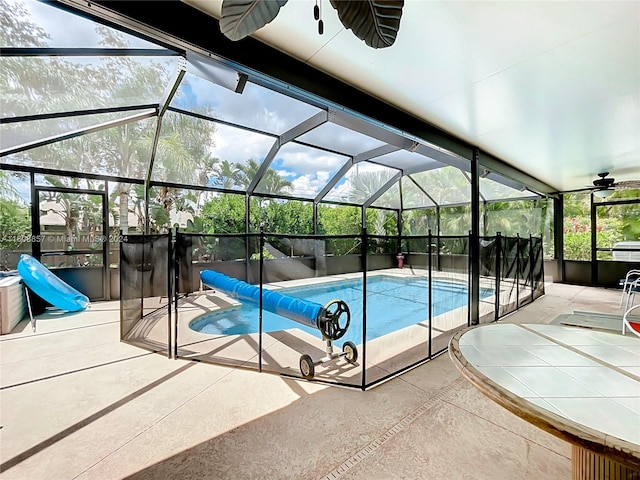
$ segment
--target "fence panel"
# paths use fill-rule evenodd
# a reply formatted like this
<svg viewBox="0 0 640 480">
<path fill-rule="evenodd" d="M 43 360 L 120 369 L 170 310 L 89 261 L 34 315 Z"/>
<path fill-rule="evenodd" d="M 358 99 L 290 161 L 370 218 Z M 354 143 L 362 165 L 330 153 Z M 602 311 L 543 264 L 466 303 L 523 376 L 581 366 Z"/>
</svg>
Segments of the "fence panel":
<svg viewBox="0 0 640 480">
<path fill-rule="evenodd" d="M 170 235 L 128 235 L 121 243 L 120 255 L 121 339 L 128 342 L 149 350 L 169 352 L 169 337 L 170 333 L 167 318 L 171 295 L 171 257 Z"/>
<path fill-rule="evenodd" d="M 453 333 L 469 325 L 470 301 L 469 236 L 432 236 L 392 237 L 360 235 L 330 236 L 265 234 L 209 235 L 177 232 L 172 264 L 169 235 L 130 236 L 121 246 L 121 316 L 122 338 L 153 350 L 165 350 L 173 328 L 173 350 L 181 357 L 272 372 L 294 377 L 310 377 L 317 381 L 366 389 L 445 350 Z M 480 238 L 480 322 L 493 321 L 543 293 L 542 242 L 539 238 L 523 239 L 499 236 Z M 175 324 L 167 326 L 167 303 L 173 274 L 175 279 L 176 308 Z M 224 276 L 223 285 L 201 280 L 201 272 L 207 270 Z M 230 285 L 240 286 L 244 294 Z"/>
<path fill-rule="evenodd" d="M 518 308 L 532 302 L 532 259 L 531 242 L 529 238 L 522 238 L 518 237 L 518 241 L 519 245 L 518 250 Z"/>
</svg>

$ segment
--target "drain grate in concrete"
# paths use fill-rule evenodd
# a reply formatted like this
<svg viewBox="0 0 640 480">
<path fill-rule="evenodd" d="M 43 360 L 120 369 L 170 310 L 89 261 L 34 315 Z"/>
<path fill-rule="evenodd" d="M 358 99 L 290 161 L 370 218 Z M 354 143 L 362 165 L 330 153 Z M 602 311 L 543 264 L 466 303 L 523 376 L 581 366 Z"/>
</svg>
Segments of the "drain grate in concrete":
<svg viewBox="0 0 640 480">
<path fill-rule="evenodd" d="M 408 415 L 382 435 L 357 452 L 329 473 L 321 478 L 321 480 L 334 480 L 338 479 L 348 471 L 367 457 L 372 454 L 385 443 L 407 427 L 431 408 L 439 401 L 465 382 L 464 378 L 459 377 L 441 391 Z"/>
</svg>

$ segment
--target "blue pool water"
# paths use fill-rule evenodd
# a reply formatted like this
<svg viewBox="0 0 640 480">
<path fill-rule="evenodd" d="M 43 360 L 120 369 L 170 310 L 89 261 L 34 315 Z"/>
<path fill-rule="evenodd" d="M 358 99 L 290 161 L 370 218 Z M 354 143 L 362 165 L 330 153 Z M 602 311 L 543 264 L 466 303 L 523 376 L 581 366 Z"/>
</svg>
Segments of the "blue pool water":
<svg viewBox="0 0 640 480">
<path fill-rule="evenodd" d="M 402 278 L 380 275 L 367 278 L 367 341 L 428 319 L 428 279 Z M 299 287 L 279 289 L 278 292 L 324 305 L 337 298 L 347 303 L 351 312 L 351 323 L 347 332 L 338 342 L 343 342 L 349 340 L 357 344 L 362 343 L 363 291 L 362 278 Z M 201 333 L 233 335 L 238 334 L 255 333 L 259 331 L 259 306 L 246 302 L 241 306 L 206 314 L 190 322 L 190 328 Z M 433 316 L 467 305 L 468 289 L 466 284 L 448 281 L 433 280 Z M 321 338 L 320 331 L 267 311 L 263 309 L 263 331 L 267 332 L 295 328 L 299 328 Z M 482 289 L 480 293 L 483 298 L 494 293 L 492 289 Z"/>
</svg>

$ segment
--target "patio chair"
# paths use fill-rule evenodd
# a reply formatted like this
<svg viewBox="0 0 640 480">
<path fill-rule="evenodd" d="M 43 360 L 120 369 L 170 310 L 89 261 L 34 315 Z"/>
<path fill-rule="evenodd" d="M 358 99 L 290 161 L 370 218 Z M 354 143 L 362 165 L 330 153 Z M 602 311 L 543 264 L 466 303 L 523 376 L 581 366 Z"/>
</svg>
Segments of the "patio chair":
<svg viewBox="0 0 640 480">
<path fill-rule="evenodd" d="M 624 309 L 625 312 L 629 311 L 634 305 L 635 301 L 635 295 L 640 293 L 640 277 L 635 280 L 627 285 L 626 295 L 626 299 Z"/>
<path fill-rule="evenodd" d="M 619 307 L 620 309 L 625 298 L 625 294 L 628 293 L 628 288 L 629 290 L 631 284 L 640 278 L 640 269 L 633 269 L 628 271 L 624 279 L 620 279 L 619 284 L 622 288 L 621 298 Z"/>
<path fill-rule="evenodd" d="M 633 310 L 640 308 L 640 304 L 633 306 L 628 310 L 625 313 L 623 317 L 622 330 L 622 334 L 624 335 L 626 331 L 626 328 L 630 328 L 628 329 L 637 336 L 640 337 L 640 317 L 636 317 L 632 320 L 630 315 Z"/>
</svg>

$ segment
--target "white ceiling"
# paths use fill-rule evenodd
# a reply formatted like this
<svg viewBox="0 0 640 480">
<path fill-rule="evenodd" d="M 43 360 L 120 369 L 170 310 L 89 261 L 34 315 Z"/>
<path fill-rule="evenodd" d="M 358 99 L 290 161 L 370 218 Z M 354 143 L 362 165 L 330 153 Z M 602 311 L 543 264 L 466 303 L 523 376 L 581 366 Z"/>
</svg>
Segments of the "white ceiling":
<svg viewBox="0 0 640 480">
<path fill-rule="evenodd" d="M 254 37 L 302 61 L 463 139 L 561 191 L 588 187 L 598 172 L 609 171 L 617 181 L 640 180 L 640 1 L 440 1 L 406 0 L 397 40 L 391 48 L 376 50 L 368 47 L 342 26 L 328 0 L 321 0 L 324 35 L 319 35 L 313 15 L 314 0 L 292 0 L 283 6 L 275 20 L 255 33 Z M 216 18 L 220 17 L 222 0 L 182 0 Z"/>
</svg>

